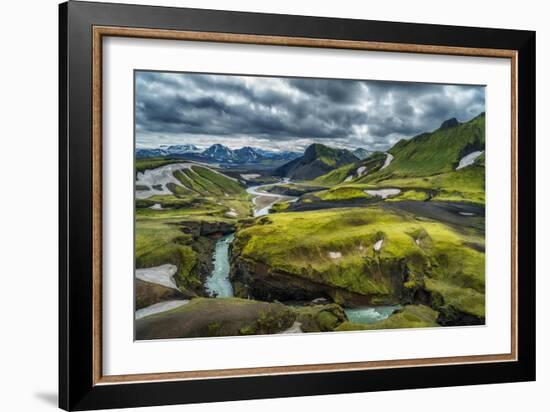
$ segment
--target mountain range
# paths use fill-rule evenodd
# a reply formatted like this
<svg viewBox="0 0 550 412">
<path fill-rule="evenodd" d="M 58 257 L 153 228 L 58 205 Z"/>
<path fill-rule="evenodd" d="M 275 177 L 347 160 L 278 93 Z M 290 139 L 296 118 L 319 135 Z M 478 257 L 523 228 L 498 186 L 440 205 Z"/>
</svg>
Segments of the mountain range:
<svg viewBox="0 0 550 412">
<path fill-rule="evenodd" d="M 247 146 L 237 149 L 233 149 L 221 144 L 214 144 L 206 149 L 201 151 L 197 146 L 190 144 L 182 145 L 163 145 L 156 148 L 140 148 L 136 149 L 136 158 L 172 157 L 209 162 L 215 162 L 225 164 L 255 164 L 264 161 L 287 161 L 292 160 L 302 155 L 296 152 L 286 151 L 276 152 Z"/>
</svg>

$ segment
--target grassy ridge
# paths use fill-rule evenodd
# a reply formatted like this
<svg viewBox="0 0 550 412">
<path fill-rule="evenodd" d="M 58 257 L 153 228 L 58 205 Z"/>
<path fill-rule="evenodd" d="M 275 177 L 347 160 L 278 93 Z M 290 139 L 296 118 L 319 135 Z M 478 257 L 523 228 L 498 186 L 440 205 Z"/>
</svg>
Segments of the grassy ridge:
<svg viewBox="0 0 550 412">
<path fill-rule="evenodd" d="M 373 176 L 366 176 L 363 181 L 379 180 L 390 177 L 420 177 L 449 172 L 454 170 L 463 156 L 475 150 L 484 150 L 485 142 L 485 117 L 484 113 L 471 120 L 455 127 L 438 129 L 431 133 L 425 133 L 406 141 L 401 141 L 388 151 L 395 157 L 390 165 Z"/>
<path fill-rule="evenodd" d="M 135 166 L 136 172 L 142 172 L 149 169 L 154 169 L 165 165 L 177 163 L 182 163 L 182 159 L 160 158 L 144 158 L 140 159 L 136 159 Z"/>
</svg>

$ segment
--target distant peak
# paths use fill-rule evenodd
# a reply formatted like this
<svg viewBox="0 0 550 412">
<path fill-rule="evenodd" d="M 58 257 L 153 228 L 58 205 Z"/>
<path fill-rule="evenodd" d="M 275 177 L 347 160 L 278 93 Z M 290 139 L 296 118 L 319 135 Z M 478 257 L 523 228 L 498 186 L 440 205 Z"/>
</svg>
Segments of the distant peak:
<svg viewBox="0 0 550 412">
<path fill-rule="evenodd" d="M 453 117 L 447 120 L 446 120 L 441 124 L 440 129 L 447 129 L 455 127 L 459 125 L 460 124 L 457 119 Z"/>
</svg>

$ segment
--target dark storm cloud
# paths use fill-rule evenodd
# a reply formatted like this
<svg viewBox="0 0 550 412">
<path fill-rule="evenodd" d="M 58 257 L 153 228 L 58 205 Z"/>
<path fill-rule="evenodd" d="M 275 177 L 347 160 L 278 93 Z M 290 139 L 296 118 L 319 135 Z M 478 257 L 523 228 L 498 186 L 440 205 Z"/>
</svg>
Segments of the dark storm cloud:
<svg viewBox="0 0 550 412">
<path fill-rule="evenodd" d="M 319 139 L 336 139 L 341 146 L 385 149 L 399 139 L 437 128 L 441 122 L 453 116 L 464 122 L 485 109 L 484 87 L 368 81 L 278 78 L 145 72 L 136 72 L 136 125 L 138 144 L 140 138 L 160 136 L 178 143 L 183 139 L 192 140 L 208 136 L 238 146 L 243 139 L 249 142 L 258 139 L 258 146 L 265 146 L 272 142 L 285 142 L 290 148 L 301 140 L 310 142 Z"/>
</svg>

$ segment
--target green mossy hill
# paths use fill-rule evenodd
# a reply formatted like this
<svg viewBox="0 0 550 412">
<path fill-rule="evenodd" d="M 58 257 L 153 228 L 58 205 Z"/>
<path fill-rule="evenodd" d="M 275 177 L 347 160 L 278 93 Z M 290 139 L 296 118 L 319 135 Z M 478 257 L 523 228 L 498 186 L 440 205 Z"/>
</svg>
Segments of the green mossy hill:
<svg viewBox="0 0 550 412">
<path fill-rule="evenodd" d="M 391 202 L 406 200 L 425 201 L 430 200 L 431 196 L 430 192 L 422 190 L 404 190 L 399 195 L 390 197 L 385 200 Z"/>
<path fill-rule="evenodd" d="M 316 178 L 313 182 L 322 185 L 334 185 L 369 175 L 380 169 L 383 165 L 386 158 L 386 154 L 382 152 L 374 152 L 364 159 L 360 161 L 345 165 L 326 174 Z"/>
<path fill-rule="evenodd" d="M 408 305 L 403 308 L 395 312 L 386 319 L 382 321 L 372 324 L 360 324 L 348 322 L 345 322 L 336 327 L 335 331 L 348 331 L 371 330 L 393 329 L 404 328 L 412 328 L 435 327 L 441 326 L 437 322 L 438 316 L 438 312 L 424 305 Z"/>
<path fill-rule="evenodd" d="M 305 151 L 303 156 L 291 161 L 276 169 L 273 174 L 276 176 L 288 177 L 297 180 L 311 180 L 317 177 L 325 174 L 344 165 L 358 161 L 358 158 L 351 152 L 345 149 L 339 149 L 333 148 L 320 144 L 311 144 Z"/>
<path fill-rule="evenodd" d="M 394 157 L 390 165 L 374 174 L 358 179 L 365 182 L 378 181 L 388 178 L 405 177 L 421 177 L 454 171 L 458 165 L 460 159 L 471 152 L 485 149 L 485 114 L 483 113 L 465 123 L 454 122 L 448 126 L 444 125 L 433 132 L 421 134 L 409 140 L 402 140 L 392 147 L 389 151 Z"/>
<path fill-rule="evenodd" d="M 348 305 L 363 304 L 413 303 L 418 301 L 431 303 L 431 291 L 437 291 L 437 307 L 450 305 L 458 311 L 482 318 L 484 314 L 485 254 L 468 245 L 485 243 L 481 235 L 459 232 L 440 222 L 417 219 L 414 215 L 371 206 L 362 208 L 336 209 L 295 213 L 279 213 L 258 219 L 256 223 L 238 231 L 233 246 L 234 280 L 242 283 L 243 290 L 252 291 L 252 297 L 261 292 L 263 299 L 291 300 L 293 293 L 297 299 L 304 299 L 300 292 L 323 292 L 337 303 Z M 292 288 L 283 288 L 284 282 L 293 284 Z M 353 297 L 365 297 L 362 302 L 354 301 Z M 374 245 L 382 241 L 378 252 Z"/>
<path fill-rule="evenodd" d="M 194 295 L 192 294 L 183 292 L 157 284 L 144 281 L 140 279 L 136 279 L 135 287 L 136 303 L 136 309 L 140 309 L 157 303 L 170 300 L 188 299 Z"/>
<path fill-rule="evenodd" d="M 137 340 L 182 338 L 272 334 L 281 332 L 291 327 L 297 316 L 293 309 L 279 303 L 271 303 L 233 298 L 195 298 L 188 303 L 178 308 L 165 312 L 147 317 L 136 321 L 136 336 Z"/>
<path fill-rule="evenodd" d="M 326 190 L 322 191 L 313 193 L 314 196 L 320 200 L 327 201 L 340 201 L 356 199 L 367 199 L 373 197 L 368 194 L 362 188 L 353 186 L 336 186 Z"/>
<path fill-rule="evenodd" d="M 297 314 L 296 321 L 301 324 L 301 330 L 304 332 L 319 332 L 334 331 L 338 326 L 347 321 L 347 317 L 342 307 L 336 304 L 329 304 L 325 305 L 318 305 L 295 307 L 294 309 Z"/>
</svg>

